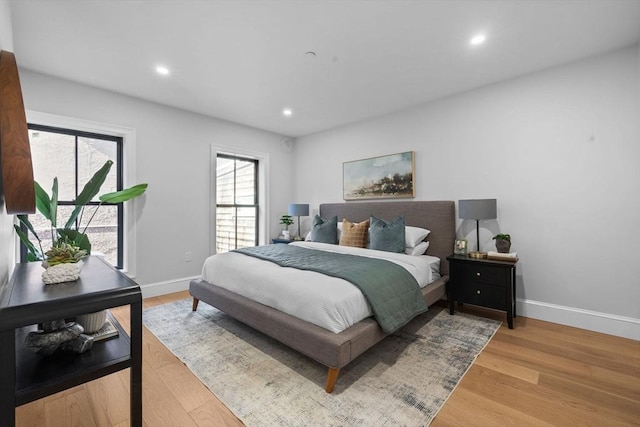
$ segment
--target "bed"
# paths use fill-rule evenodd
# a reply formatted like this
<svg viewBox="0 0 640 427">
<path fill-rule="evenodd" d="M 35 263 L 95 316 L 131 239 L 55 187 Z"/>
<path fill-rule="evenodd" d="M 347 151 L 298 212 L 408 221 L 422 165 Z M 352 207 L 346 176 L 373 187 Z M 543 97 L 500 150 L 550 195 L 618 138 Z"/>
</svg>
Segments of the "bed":
<svg viewBox="0 0 640 427">
<path fill-rule="evenodd" d="M 368 317 L 337 333 L 255 301 L 212 283 L 216 280 L 209 277 L 209 281 L 201 279 L 191 281 L 189 290 L 193 298 L 193 311 L 197 310 L 198 302 L 203 301 L 251 327 L 275 339 L 322 364 L 328 368 L 325 391 L 331 393 L 336 383 L 340 370 L 350 362 L 387 336 L 375 319 Z M 445 257 L 451 254 L 455 239 L 455 206 L 453 201 L 402 201 L 400 202 L 364 202 L 320 204 L 319 215 L 324 218 L 336 216 L 341 220 L 346 218 L 354 222 L 359 222 L 367 219 L 372 215 L 388 219 L 403 215 L 408 226 L 425 228 L 431 231 L 426 240 L 429 244 L 426 255 L 439 258 L 439 278 L 419 289 L 428 307 L 446 295 L 446 285 L 448 281 L 449 267 Z"/>
</svg>

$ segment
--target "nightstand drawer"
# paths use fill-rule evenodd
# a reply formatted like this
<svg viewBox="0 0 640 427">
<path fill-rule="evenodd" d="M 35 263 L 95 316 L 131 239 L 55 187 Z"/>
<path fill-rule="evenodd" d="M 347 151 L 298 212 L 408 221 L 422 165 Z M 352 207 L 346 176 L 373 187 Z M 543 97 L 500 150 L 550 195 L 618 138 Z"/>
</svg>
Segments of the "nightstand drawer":
<svg viewBox="0 0 640 427">
<path fill-rule="evenodd" d="M 460 273 L 461 275 L 460 279 L 465 282 L 474 282 L 490 284 L 498 286 L 506 286 L 508 277 L 507 276 L 504 269 L 480 265 L 464 265 L 461 269 Z"/>
<path fill-rule="evenodd" d="M 468 282 L 458 291 L 460 292 L 458 300 L 462 302 L 502 310 L 506 310 L 507 308 L 505 291 L 503 287 L 476 282 Z"/>
</svg>

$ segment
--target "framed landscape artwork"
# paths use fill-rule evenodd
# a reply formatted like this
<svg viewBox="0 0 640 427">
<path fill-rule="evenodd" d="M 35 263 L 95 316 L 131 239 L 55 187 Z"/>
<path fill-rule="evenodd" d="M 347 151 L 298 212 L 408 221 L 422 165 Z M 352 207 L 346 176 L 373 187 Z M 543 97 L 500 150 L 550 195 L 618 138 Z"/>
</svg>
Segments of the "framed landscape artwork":
<svg viewBox="0 0 640 427">
<path fill-rule="evenodd" d="M 415 166 L 414 151 L 407 152 L 359 160 L 343 163 L 343 200 L 357 200 L 387 198 L 415 198 L 414 174 Z"/>
</svg>

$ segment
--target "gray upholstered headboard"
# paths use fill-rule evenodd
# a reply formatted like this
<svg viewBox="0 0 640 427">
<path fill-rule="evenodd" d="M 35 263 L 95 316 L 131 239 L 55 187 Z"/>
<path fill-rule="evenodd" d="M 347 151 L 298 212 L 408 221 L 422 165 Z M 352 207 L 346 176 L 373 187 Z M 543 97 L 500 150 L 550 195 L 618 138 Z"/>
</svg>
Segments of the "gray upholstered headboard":
<svg viewBox="0 0 640 427">
<path fill-rule="evenodd" d="M 387 221 L 399 215 L 404 215 L 407 225 L 430 229 L 431 233 L 426 240 L 430 242 L 427 254 L 441 258 L 441 265 L 440 269 L 441 275 L 449 275 L 449 267 L 445 257 L 453 253 L 455 238 L 455 203 L 451 201 L 397 201 L 395 202 L 358 202 L 321 204 L 319 208 L 320 216 L 326 217 L 338 216 L 338 221 L 342 221 L 344 217 L 353 222 L 358 222 L 368 219 L 372 214 Z"/>
</svg>

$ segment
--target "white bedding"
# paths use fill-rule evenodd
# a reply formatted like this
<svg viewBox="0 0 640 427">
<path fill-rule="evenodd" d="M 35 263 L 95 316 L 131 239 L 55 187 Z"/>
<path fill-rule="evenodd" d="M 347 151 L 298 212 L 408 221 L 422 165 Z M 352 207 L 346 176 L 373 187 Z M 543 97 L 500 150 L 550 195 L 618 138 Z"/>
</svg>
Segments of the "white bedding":
<svg viewBox="0 0 640 427">
<path fill-rule="evenodd" d="M 229 252 L 212 256 L 205 261 L 202 275 L 204 280 L 238 294 L 337 333 L 372 315 L 370 306 L 358 288 L 349 282 L 342 279 L 326 276 L 320 273 L 292 268 L 281 267 L 274 263 L 235 252 Z M 312 249 L 385 259 L 402 266 L 414 276 L 421 288 L 439 278 L 439 258 L 428 256 L 417 256 L 321 243 L 300 241 L 291 244 Z"/>
</svg>

